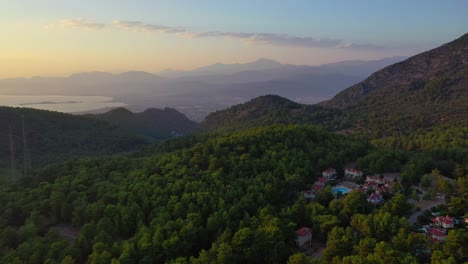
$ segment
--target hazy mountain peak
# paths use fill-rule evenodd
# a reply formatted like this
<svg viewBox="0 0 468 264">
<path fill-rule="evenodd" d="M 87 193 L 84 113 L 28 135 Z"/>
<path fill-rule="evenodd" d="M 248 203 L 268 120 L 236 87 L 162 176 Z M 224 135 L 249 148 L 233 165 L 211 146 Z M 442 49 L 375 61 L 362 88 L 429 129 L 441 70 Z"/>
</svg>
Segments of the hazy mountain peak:
<svg viewBox="0 0 468 264">
<path fill-rule="evenodd" d="M 251 64 L 261 64 L 268 65 L 281 66 L 282 64 L 274 60 L 262 57 L 262 58 L 257 59 L 257 60 L 250 63 Z"/>
<path fill-rule="evenodd" d="M 124 107 L 120 107 L 118 108 L 112 109 L 110 110 L 106 113 L 104 114 L 111 115 L 133 115 L 133 112 L 132 112 L 126 108 Z"/>
</svg>

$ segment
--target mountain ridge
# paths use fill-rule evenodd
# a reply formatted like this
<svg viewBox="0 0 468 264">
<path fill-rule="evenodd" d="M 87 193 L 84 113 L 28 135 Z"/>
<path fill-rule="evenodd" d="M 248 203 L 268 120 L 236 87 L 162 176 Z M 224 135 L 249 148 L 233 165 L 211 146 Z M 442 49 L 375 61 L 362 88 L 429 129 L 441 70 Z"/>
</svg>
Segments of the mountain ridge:
<svg viewBox="0 0 468 264">
<path fill-rule="evenodd" d="M 202 123 L 203 127 L 208 130 L 221 131 L 225 131 L 240 130 L 257 126 L 265 126 L 277 124 L 294 124 L 317 125 L 321 125 L 328 128 L 334 128 L 338 126 L 337 120 L 342 114 L 340 110 L 326 108 L 316 105 L 308 105 L 297 103 L 277 95 L 270 94 L 255 98 L 245 103 L 236 105 L 224 110 L 214 112 L 208 115 Z"/>
<path fill-rule="evenodd" d="M 356 123 L 369 123 L 373 126 L 382 126 L 386 123 L 396 128 L 399 124 L 404 131 L 404 126 L 412 127 L 417 126 L 425 127 L 437 125 L 468 123 L 468 33 L 459 38 L 439 47 L 414 56 L 404 61 L 394 64 L 374 73 L 362 82 L 342 91 L 330 100 L 320 103 L 323 106 L 341 109 L 351 114 Z M 416 122 L 412 125 L 408 123 Z"/>
<path fill-rule="evenodd" d="M 198 123 L 189 119 L 189 118 L 175 109 L 167 107 L 163 109 L 149 108 L 144 111 L 139 113 L 135 113 L 123 107 L 120 107 L 101 114 L 88 114 L 85 116 L 92 118 L 102 120 L 138 135 L 144 136 L 153 140 L 159 140 L 169 138 L 175 136 L 181 136 L 198 130 Z"/>
</svg>

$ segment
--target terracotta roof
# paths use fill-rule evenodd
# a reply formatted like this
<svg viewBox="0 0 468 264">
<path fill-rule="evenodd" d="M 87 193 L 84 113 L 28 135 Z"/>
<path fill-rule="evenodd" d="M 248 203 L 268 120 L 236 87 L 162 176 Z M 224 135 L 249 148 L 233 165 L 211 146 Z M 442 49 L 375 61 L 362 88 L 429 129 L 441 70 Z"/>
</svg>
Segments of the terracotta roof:
<svg viewBox="0 0 468 264">
<path fill-rule="evenodd" d="M 446 236 L 446 233 L 442 230 L 438 228 L 431 228 L 429 231 L 430 234 L 435 236 L 444 237 Z"/>
<path fill-rule="evenodd" d="M 362 171 L 355 169 L 349 168 L 351 169 L 346 168 L 345 171 L 350 172 L 355 172 L 362 173 Z"/>
<path fill-rule="evenodd" d="M 383 186 L 379 188 L 379 191 L 382 192 L 389 192 L 392 190 L 390 188 L 386 186 Z"/>
<path fill-rule="evenodd" d="M 300 236 L 304 236 L 308 235 L 309 231 L 310 230 L 306 227 L 302 227 L 302 228 L 296 231 L 296 234 Z"/>
<path fill-rule="evenodd" d="M 316 182 L 324 183 L 328 181 L 327 180 L 325 177 L 321 177 L 319 178 L 318 178 Z"/>
<path fill-rule="evenodd" d="M 317 191 L 319 191 L 323 189 L 323 185 L 318 185 L 314 184 L 312 187 L 312 190 Z"/>
<path fill-rule="evenodd" d="M 379 181 L 384 181 L 384 178 L 381 178 L 377 176 L 368 176 L 367 175 L 366 180 Z"/>
<path fill-rule="evenodd" d="M 449 225 L 453 225 L 454 223 L 454 218 L 447 215 L 448 216 L 438 216 L 432 219 L 433 222 L 436 223 L 443 222 L 445 224 Z"/>
<path fill-rule="evenodd" d="M 369 181 L 364 184 L 367 186 L 377 186 L 379 185 L 375 182 Z"/>
</svg>

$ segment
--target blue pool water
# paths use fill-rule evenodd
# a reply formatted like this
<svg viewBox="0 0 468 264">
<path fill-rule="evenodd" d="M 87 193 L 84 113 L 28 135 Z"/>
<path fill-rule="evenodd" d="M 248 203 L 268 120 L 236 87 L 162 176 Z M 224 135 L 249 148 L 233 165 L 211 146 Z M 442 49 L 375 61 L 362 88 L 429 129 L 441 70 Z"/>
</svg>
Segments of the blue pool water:
<svg viewBox="0 0 468 264">
<path fill-rule="evenodd" d="M 340 186 L 336 186 L 338 187 L 333 187 L 332 190 L 333 194 L 342 193 L 340 194 L 345 194 L 349 192 L 350 190 L 348 188 Z"/>
</svg>

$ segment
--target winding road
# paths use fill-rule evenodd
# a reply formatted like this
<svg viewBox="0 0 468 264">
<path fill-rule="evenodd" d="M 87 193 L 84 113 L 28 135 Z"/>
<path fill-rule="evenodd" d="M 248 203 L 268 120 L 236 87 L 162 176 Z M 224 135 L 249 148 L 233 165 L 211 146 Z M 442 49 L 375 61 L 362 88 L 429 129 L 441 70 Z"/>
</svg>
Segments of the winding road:
<svg viewBox="0 0 468 264">
<path fill-rule="evenodd" d="M 443 200 L 435 200 L 433 201 L 424 207 L 421 207 L 421 210 L 419 211 L 414 212 L 408 219 L 408 221 L 409 225 L 413 225 L 417 220 L 418 217 L 426 211 L 431 209 L 432 208 L 445 203 L 445 201 Z"/>
</svg>

